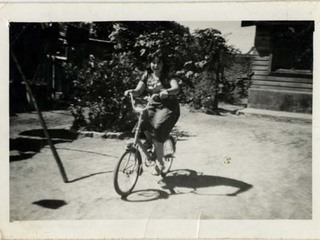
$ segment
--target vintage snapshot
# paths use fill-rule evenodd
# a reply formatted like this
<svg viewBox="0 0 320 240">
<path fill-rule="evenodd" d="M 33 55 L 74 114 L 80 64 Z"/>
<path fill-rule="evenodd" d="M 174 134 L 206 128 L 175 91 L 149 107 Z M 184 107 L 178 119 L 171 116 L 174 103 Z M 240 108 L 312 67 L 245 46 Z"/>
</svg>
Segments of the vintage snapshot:
<svg viewBox="0 0 320 240">
<path fill-rule="evenodd" d="M 273 232 L 264 237 L 320 237 L 312 224 L 318 208 L 314 206 L 317 193 L 314 188 L 318 173 L 315 169 L 314 143 L 315 76 L 317 22 L 314 16 L 293 19 L 245 17 L 237 19 L 162 19 L 117 19 L 107 18 L 76 20 L 52 19 L 28 20 L 21 18 L 10 20 L 6 28 L 8 79 L 7 99 L 9 138 L 7 163 L 8 203 L 6 227 L 8 233 L 3 239 L 14 237 L 15 228 L 22 232 L 16 236 L 37 239 L 37 235 L 44 239 L 52 237 L 76 238 L 134 238 L 182 238 L 263 237 L 259 233 Z M 250 223 L 258 223 L 258 228 L 252 227 Z"/>
</svg>

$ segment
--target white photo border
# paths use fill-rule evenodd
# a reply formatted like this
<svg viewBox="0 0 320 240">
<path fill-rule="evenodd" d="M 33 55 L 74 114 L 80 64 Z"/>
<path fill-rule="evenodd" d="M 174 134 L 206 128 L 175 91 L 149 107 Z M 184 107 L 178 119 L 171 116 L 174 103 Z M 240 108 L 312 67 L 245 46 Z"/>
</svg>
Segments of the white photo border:
<svg viewBox="0 0 320 240">
<path fill-rule="evenodd" d="M 319 60 L 320 52 L 319 47 L 320 37 L 319 33 L 320 3 L 316 2 L 301 1 L 287 2 L 237 2 L 213 3 L 92 3 L 0 3 L 0 62 L 2 87 L 0 89 L 0 99 L 1 103 L 0 112 L 1 159 L 0 168 L 0 197 L 1 201 L 0 210 L 0 238 L 7 239 L 99 239 L 112 238 L 240 238 L 275 238 L 320 239 L 320 204 L 319 193 L 320 187 L 319 180 L 319 150 L 314 146 L 319 146 L 320 127 L 319 120 L 319 97 L 320 81 L 318 81 L 319 73 Z M 185 21 L 217 21 L 262 20 L 315 20 L 314 45 L 313 118 L 313 197 L 312 220 L 185 220 L 181 219 L 171 220 L 156 220 L 152 219 L 132 220 L 117 220 L 37 221 L 9 222 L 9 122 L 9 22 L 13 22 L 83 21 L 114 21 L 117 20 L 162 20 Z"/>
</svg>

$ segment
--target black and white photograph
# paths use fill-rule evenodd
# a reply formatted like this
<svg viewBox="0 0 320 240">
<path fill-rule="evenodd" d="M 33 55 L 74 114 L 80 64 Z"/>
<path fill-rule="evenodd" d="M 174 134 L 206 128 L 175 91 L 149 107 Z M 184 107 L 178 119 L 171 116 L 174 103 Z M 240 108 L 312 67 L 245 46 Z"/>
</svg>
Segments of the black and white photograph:
<svg viewBox="0 0 320 240">
<path fill-rule="evenodd" d="M 222 18 L 208 19 L 172 17 L 167 18 L 103 17 L 58 19 L 57 17 L 38 19 L 12 18 L 6 24 L 7 50 L 5 55 L 8 73 L 4 75 L 7 116 L 7 147 L 6 170 L 8 197 L 6 213 L 10 233 L 4 239 L 12 239 L 15 224 L 27 224 L 22 231 L 26 239 L 74 236 L 67 230 L 68 234 L 50 235 L 59 228 L 30 227 L 31 235 L 25 233 L 31 223 L 88 223 L 90 233 L 106 230 L 101 238 L 118 237 L 110 233 L 111 229 L 98 222 L 108 221 L 120 228 L 122 238 L 131 237 L 136 225 L 139 231 L 138 238 L 187 238 L 258 237 L 260 228 L 267 232 L 269 227 L 244 227 L 246 234 L 240 236 L 238 224 L 249 221 L 261 223 L 272 221 L 274 227 L 288 221 L 299 226 L 292 234 L 265 235 L 269 237 L 319 237 L 319 231 L 312 229 L 319 206 L 315 206 L 315 182 L 318 172 L 315 168 L 314 143 L 316 126 L 315 121 L 315 62 L 317 23 L 315 15 L 292 18 L 270 18 L 244 15 L 238 19 Z M 234 228 L 222 227 L 226 234 L 214 233 L 214 221 L 231 221 Z M 183 224 L 177 228 L 165 224 L 176 220 L 195 221 L 191 228 Z M 117 222 L 130 221 L 122 227 Z M 307 223 L 312 230 L 302 230 Z M 92 237 L 89 233 L 77 237 Z M 169 235 L 172 230 L 180 232 Z"/>
</svg>

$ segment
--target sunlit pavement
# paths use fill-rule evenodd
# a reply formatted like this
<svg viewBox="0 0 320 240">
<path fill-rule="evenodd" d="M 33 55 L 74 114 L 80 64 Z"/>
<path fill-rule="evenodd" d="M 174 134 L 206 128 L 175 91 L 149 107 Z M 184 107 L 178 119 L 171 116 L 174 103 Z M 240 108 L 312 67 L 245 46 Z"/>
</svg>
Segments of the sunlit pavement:
<svg viewBox="0 0 320 240">
<path fill-rule="evenodd" d="M 312 219 L 312 157 L 311 153 L 312 137 L 311 124 L 303 121 L 286 121 L 275 118 L 227 114 L 221 116 L 191 113 L 183 107 L 181 116 L 174 133 L 177 138 L 177 150 L 171 171 L 166 178 L 151 175 L 152 168 L 145 168 L 132 194 L 123 200 L 113 189 L 113 171 L 117 161 L 125 149 L 126 140 L 91 138 L 72 139 L 68 142 L 56 142 L 56 147 L 68 177 L 69 183 L 63 182 L 56 163 L 48 146 L 41 145 L 37 152 L 10 162 L 10 220 L 91 219 L 294 219 Z"/>
</svg>

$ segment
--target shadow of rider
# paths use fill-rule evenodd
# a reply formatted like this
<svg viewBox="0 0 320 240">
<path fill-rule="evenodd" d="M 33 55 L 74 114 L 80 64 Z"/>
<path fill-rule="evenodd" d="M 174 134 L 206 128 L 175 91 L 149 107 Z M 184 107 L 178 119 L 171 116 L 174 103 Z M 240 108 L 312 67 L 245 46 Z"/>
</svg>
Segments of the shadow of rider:
<svg viewBox="0 0 320 240">
<path fill-rule="evenodd" d="M 179 170 L 171 171 L 166 177 L 162 179 L 159 183 L 163 189 L 168 189 L 171 194 L 176 194 L 175 188 L 177 187 L 188 188 L 192 189 L 191 193 L 192 192 L 197 194 L 197 189 L 202 188 L 212 187 L 219 186 L 227 186 L 239 189 L 232 193 L 225 194 L 223 195 L 230 196 L 235 196 L 248 190 L 252 188 L 253 186 L 245 182 L 229 178 L 222 177 L 216 176 L 204 175 L 200 173 L 193 170 L 185 169 L 181 169 Z"/>
</svg>

